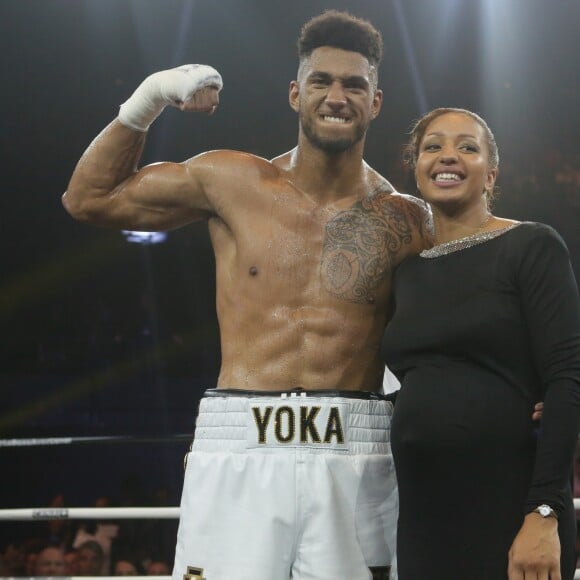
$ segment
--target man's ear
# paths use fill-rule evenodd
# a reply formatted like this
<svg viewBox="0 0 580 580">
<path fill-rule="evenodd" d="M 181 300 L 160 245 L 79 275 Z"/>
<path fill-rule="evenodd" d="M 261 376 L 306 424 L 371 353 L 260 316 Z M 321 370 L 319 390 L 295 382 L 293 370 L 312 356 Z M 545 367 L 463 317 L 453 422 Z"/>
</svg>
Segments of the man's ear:
<svg viewBox="0 0 580 580">
<path fill-rule="evenodd" d="M 299 82 L 295 80 L 290 82 L 289 91 L 289 103 L 291 108 L 297 113 L 299 109 Z"/>
<path fill-rule="evenodd" d="M 383 91 L 379 89 L 376 90 L 371 107 L 371 118 L 374 119 L 377 117 L 381 109 L 383 100 Z"/>
</svg>

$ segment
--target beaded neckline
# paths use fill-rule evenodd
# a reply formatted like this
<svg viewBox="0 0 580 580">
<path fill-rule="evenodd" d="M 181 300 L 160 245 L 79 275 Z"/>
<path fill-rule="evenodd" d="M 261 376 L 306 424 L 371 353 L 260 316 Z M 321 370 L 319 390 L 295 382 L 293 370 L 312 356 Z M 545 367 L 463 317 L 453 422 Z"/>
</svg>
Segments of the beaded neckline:
<svg viewBox="0 0 580 580">
<path fill-rule="evenodd" d="M 435 258 L 475 246 L 495 238 L 520 225 L 519 223 L 515 223 L 503 228 L 494 230 L 476 233 L 465 237 L 440 244 L 421 252 L 420 256 L 424 258 Z"/>
</svg>

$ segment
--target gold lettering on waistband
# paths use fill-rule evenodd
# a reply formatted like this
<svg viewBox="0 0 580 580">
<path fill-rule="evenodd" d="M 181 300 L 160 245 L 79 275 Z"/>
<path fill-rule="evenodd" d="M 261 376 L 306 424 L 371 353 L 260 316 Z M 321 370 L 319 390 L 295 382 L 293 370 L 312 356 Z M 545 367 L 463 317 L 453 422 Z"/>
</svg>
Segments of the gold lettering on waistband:
<svg viewBox="0 0 580 580">
<path fill-rule="evenodd" d="M 344 444 L 344 434 L 340 414 L 338 407 L 331 407 L 330 410 L 327 422 L 324 440 L 325 443 L 330 443 L 330 441 L 333 436 L 336 438 L 336 442 L 340 444 Z"/>
<path fill-rule="evenodd" d="M 289 406 L 282 406 L 277 409 L 275 416 L 275 431 L 276 439 L 281 443 L 287 443 L 293 440 L 295 435 L 295 415 L 293 409 Z M 288 423 L 286 436 L 282 431 L 283 422 L 282 418 L 283 414 L 287 416 L 287 423 Z"/>
<path fill-rule="evenodd" d="M 320 443 L 321 439 L 314 421 L 321 409 L 321 406 L 314 406 L 309 409 L 307 406 L 300 406 L 300 443 L 308 443 L 308 436 L 310 433 L 311 442 Z"/>
<path fill-rule="evenodd" d="M 266 430 L 273 410 L 273 406 L 269 406 L 265 408 L 264 416 L 262 416 L 259 407 L 252 407 L 253 416 L 257 426 L 259 435 L 258 436 L 258 442 L 261 444 L 266 444 Z"/>
<path fill-rule="evenodd" d="M 256 427 L 256 432 L 251 436 L 258 447 L 272 444 L 297 445 L 307 445 L 334 444 L 345 445 L 345 434 L 343 425 L 342 406 L 337 406 L 298 404 L 284 404 L 279 407 L 275 405 L 262 405 L 250 406 L 253 421 Z"/>
</svg>

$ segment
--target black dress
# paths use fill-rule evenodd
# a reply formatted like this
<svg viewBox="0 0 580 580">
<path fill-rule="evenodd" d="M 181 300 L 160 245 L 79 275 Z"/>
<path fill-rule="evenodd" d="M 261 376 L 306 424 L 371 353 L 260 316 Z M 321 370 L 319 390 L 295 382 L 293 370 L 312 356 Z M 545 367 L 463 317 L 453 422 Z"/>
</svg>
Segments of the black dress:
<svg viewBox="0 0 580 580">
<path fill-rule="evenodd" d="M 384 334 L 383 359 L 403 384 L 395 404 L 391 435 L 399 486 L 398 563 L 399 580 L 491 580 L 507 578 L 507 553 L 526 513 L 543 502 L 551 505 L 559 515 L 563 579 L 573 579 L 575 565 L 574 548 L 576 530 L 571 488 L 572 461 L 580 425 L 580 305 L 578 290 L 564 242 L 550 226 L 527 222 L 494 233 L 495 237 L 477 236 L 466 238 L 448 253 L 431 257 L 416 256 L 400 264 L 393 282 L 395 313 Z M 541 427 L 530 419 L 535 402 L 546 401 Z M 445 245 L 430 251 L 439 255 Z"/>
</svg>

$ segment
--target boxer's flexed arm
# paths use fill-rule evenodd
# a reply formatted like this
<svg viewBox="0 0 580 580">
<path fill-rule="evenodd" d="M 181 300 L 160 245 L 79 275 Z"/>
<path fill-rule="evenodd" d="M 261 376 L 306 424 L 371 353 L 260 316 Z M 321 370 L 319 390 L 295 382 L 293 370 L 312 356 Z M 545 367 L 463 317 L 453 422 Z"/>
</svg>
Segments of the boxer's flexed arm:
<svg viewBox="0 0 580 580">
<path fill-rule="evenodd" d="M 178 68 L 159 72 L 147 77 L 120 109 L 118 118 L 100 133 L 83 154 L 74 171 L 63 199 L 64 206 L 74 218 L 105 226 L 141 230 L 169 229 L 198 219 L 211 211 L 211 205 L 204 195 L 202 172 L 197 177 L 194 163 L 160 163 L 137 169 L 143 149 L 148 128 L 168 104 L 186 111 L 213 113 L 218 103 L 218 94 L 222 87 L 221 77 L 213 68 L 201 65 L 186 65 Z"/>
</svg>

